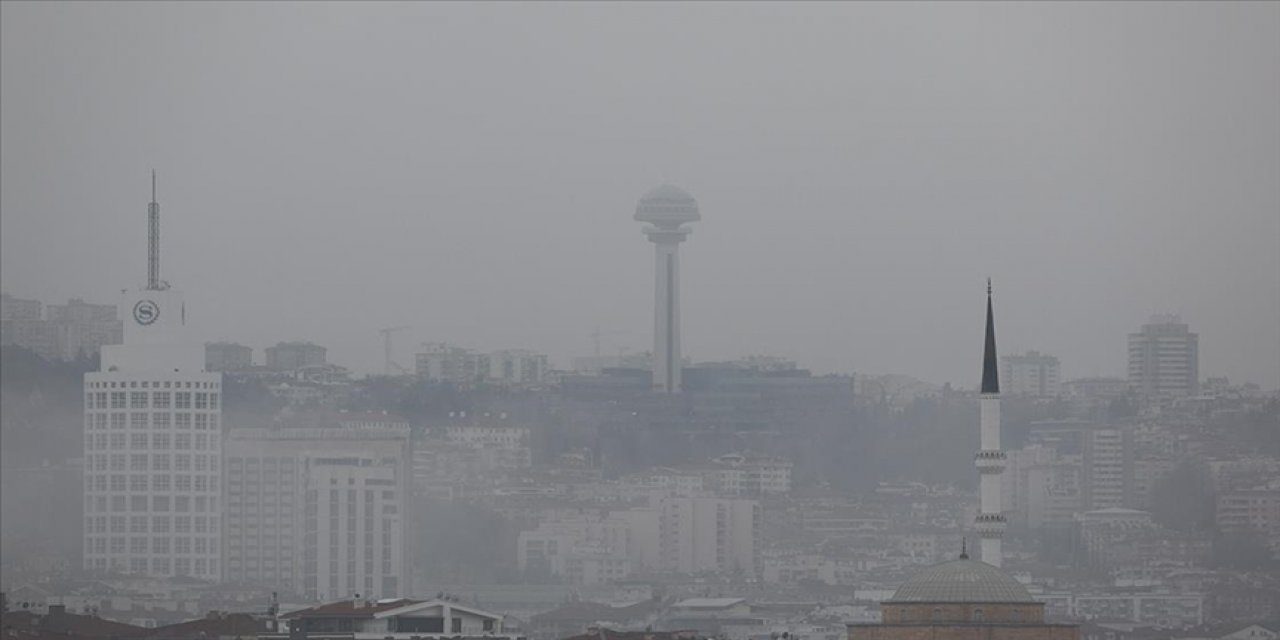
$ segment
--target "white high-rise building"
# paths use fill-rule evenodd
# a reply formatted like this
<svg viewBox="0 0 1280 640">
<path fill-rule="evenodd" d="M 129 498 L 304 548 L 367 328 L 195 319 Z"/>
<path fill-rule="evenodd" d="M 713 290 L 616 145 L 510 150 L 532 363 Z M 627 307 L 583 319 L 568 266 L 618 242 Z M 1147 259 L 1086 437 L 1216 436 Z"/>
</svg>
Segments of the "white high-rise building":
<svg viewBox="0 0 1280 640">
<path fill-rule="evenodd" d="M 1130 384 L 1146 397 L 1160 397 L 1196 395 L 1199 391 L 1198 370 L 1198 334 L 1190 332 L 1188 327 L 1177 315 L 1156 315 L 1136 333 L 1128 334 L 1128 368 Z"/>
<path fill-rule="evenodd" d="M 229 434 L 226 449 L 226 579 L 254 583 L 320 599 L 342 598 L 358 592 L 374 598 L 404 597 L 408 593 L 405 546 L 408 498 L 411 481 L 408 427 L 377 426 L 364 428 L 280 427 L 265 429 L 237 429 Z"/>
<path fill-rule="evenodd" d="M 634 217 L 637 221 L 649 223 L 644 232 L 655 246 L 655 319 L 652 386 L 655 391 L 666 393 L 678 393 L 681 389 L 682 360 L 680 334 L 678 245 L 685 240 L 692 230 L 687 224 L 701 220 L 697 202 L 689 193 L 669 185 L 663 185 L 647 193 L 640 199 Z"/>
<path fill-rule="evenodd" d="M 221 374 L 205 372 L 203 345 L 185 340 L 185 306 L 181 294 L 159 279 L 158 205 L 155 201 L 153 176 L 153 200 L 149 207 L 150 237 L 147 287 L 123 292 L 124 344 L 102 346 L 100 371 L 85 374 L 85 436 L 84 569 L 158 576 L 185 576 L 216 581 L 221 577 Z"/>
<path fill-rule="evenodd" d="M 1002 508 L 1002 477 L 1007 461 L 1006 453 L 1001 449 L 1000 426 L 1000 398 L 994 324 L 990 282 L 988 280 L 988 297 L 983 372 L 980 393 L 980 448 L 974 459 L 980 475 L 980 512 L 975 519 L 975 526 L 980 537 L 982 561 L 997 567 L 1002 565 L 1002 538 L 1007 524 Z"/>
</svg>

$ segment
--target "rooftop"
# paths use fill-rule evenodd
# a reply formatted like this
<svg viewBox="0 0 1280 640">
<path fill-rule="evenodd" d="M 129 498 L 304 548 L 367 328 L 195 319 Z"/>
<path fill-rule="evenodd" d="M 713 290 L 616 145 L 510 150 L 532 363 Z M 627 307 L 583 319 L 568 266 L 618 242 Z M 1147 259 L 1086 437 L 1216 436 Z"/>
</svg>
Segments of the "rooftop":
<svg viewBox="0 0 1280 640">
<path fill-rule="evenodd" d="M 1035 602 L 1026 588 L 1012 577 L 992 565 L 977 560 L 960 559 L 931 566 L 909 578 L 896 592 L 888 603 L 1002 603 Z"/>
</svg>

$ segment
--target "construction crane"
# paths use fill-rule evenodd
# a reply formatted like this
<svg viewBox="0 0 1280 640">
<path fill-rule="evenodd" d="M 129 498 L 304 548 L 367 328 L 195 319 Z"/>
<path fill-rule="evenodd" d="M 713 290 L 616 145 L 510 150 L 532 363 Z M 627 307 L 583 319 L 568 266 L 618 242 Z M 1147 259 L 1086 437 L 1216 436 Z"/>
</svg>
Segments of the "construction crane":
<svg viewBox="0 0 1280 640">
<path fill-rule="evenodd" d="M 393 333 L 413 328 L 408 325 L 383 328 L 377 331 L 383 335 L 384 345 L 384 375 L 391 376 L 393 367 L 402 373 L 407 371 L 392 359 L 392 346 L 391 337 Z"/>
</svg>

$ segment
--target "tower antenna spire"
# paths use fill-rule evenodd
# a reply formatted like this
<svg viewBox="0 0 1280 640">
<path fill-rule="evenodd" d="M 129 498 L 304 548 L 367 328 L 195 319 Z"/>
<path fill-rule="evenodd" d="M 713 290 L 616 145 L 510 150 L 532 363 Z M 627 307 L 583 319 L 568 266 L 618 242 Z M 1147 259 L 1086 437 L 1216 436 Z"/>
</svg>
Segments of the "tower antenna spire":
<svg viewBox="0 0 1280 640">
<path fill-rule="evenodd" d="M 148 206 L 148 273 L 147 290 L 157 290 L 163 288 L 159 271 L 159 206 L 156 196 L 156 171 L 152 168 L 152 199 Z"/>
</svg>

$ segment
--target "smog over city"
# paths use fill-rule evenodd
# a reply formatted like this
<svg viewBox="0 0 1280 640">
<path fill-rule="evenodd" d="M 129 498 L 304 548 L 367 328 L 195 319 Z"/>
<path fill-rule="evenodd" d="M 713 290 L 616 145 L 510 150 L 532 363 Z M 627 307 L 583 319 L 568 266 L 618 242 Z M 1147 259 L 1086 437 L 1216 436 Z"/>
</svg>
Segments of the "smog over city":
<svg viewBox="0 0 1280 640">
<path fill-rule="evenodd" d="M 5 637 L 601 640 L 1280 639 L 1280 4 L 1263 2 L 1022 3 L 502 2 L 5 2 L 0 7 L 0 574 Z"/>
</svg>

